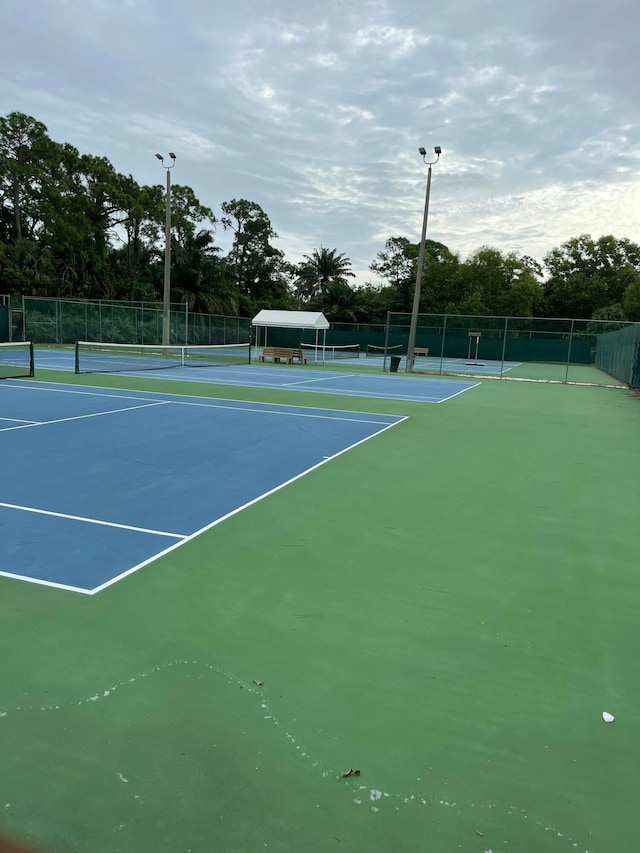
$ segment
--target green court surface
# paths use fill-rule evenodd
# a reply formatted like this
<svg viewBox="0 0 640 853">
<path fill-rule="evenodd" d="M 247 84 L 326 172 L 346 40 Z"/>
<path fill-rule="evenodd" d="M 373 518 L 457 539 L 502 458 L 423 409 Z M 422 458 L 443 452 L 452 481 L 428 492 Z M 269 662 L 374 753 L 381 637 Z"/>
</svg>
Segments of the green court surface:
<svg viewBox="0 0 640 853">
<path fill-rule="evenodd" d="M 570 365 L 555 363 L 525 362 L 511 369 L 505 374 L 506 378 L 518 378 L 535 379 L 544 381 L 563 382 L 612 386 L 619 386 L 621 382 L 593 365 L 570 364 Z"/>
<path fill-rule="evenodd" d="M 639 606 L 638 553 L 640 399 L 620 389 L 490 381 L 440 405 L 315 395 L 188 384 L 183 393 L 409 415 L 407 421 L 324 465 L 93 598 L 0 577 L 3 668 L 0 726 L 2 757 L 2 828 L 53 853 L 237 852 L 370 851 L 621 853 L 637 848 L 639 835 L 640 697 L 637 663 Z M 51 374 L 60 381 L 178 392 L 178 382 Z M 616 715 L 614 724 L 603 723 L 603 710 Z"/>
</svg>

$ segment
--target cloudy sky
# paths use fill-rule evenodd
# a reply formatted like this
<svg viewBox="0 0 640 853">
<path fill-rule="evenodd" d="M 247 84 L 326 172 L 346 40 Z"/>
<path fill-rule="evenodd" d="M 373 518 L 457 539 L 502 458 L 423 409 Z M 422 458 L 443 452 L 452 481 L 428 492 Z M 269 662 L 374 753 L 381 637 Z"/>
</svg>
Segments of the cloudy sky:
<svg viewBox="0 0 640 853">
<path fill-rule="evenodd" d="M 97 0 L 2 0 L 0 7 L 0 113 L 26 112 L 44 123 L 53 139 L 72 143 L 83 152 L 107 156 L 118 170 L 145 184 L 165 181 L 154 153 L 178 153 L 172 180 L 192 186 L 199 198 L 219 215 L 221 202 L 243 197 L 262 205 L 280 238 L 275 243 L 294 263 L 321 245 L 348 255 L 361 281 L 376 280 L 367 268 L 388 237 L 400 235 L 419 241 L 427 171 L 416 149 L 441 145 L 443 154 L 433 173 L 428 234 L 464 257 L 484 244 L 541 258 L 550 248 L 579 233 L 608 234 L 640 241 L 640 63 L 637 43 L 640 7 L 634 0 L 449 0 L 443 4 L 403 0 Z M 228 249 L 228 237 L 218 228 L 218 244 Z"/>
</svg>

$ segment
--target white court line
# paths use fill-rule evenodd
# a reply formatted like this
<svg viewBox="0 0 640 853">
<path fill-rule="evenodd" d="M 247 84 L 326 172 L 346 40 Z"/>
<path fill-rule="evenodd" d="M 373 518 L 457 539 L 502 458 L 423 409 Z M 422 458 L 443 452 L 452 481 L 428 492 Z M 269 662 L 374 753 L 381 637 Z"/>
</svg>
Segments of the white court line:
<svg viewBox="0 0 640 853">
<path fill-rule="evenodd" d="M 299 479 L 365 442 L 377 436 L 409 418 L 403 417 L 396 422 L 385 426 L 381 429 L 328 457 L 286 481 L 208 524 L 187 537 L 182 541 L 171 546 L 104 583 L 88 591 L 92 595 L 100 592 L 193 539 L 235 515 L 284 488 Z"/>
<path fill-rule="evenodd" d="M 143 405 L 123 408 L 104 412 L 91 413 L 83 415 L 45 421 L 39 422 L 31 422 L 13 427 L 1 428 L 0 432 L 22 429 L 26 429 L 38 426 L 45 426 L 53 424 L 62 423 L 92 418 L 129 411 L 163 405 L 167 405 L 169 401 L 152 401 Z"/>
<path fill-rule="evenodd" d="M 397 402 L 421 402 L 438 403 L 451 398 L 449 397 L 445 398 L 425 396 L 416 396 L 405 393 L 375 392 L 370 393 L 368 392 L 347 390 L 340 388 L 327 388 L 320 393 L 330 393 L 340 396 L 353 397 L 357 397 L 365 399 L 385 399 Z M 300 388 L 304 392 L 308 390 L 311 394 L 314 389 L 308 389 Z"/>
<path fill-rule="evenodd" d="M 311 414 L 287 411 L 275 411 L 236 406 L 227 406 L 218 404 L 198 403 L 176 400 L 166 401 L 176 405 L 181 405 L 208 408 L 219 408 L 224 410 L 255 413 L 262 414 L 270 414 L 279 416 L 330 420 L 341 422 L 350 422 L 381 425 L 381 421 L 370 420 L 363 418 L 343 418 L 330 415 Z M 392 414 L 387 417 L 395 417 Z"/>
<path fill-rule="evenodd" d="M 0 427 L 0 433 L 3 432 L 37 426 L 41 426 L 43 422 L 33 421 L 19 421 L 19 425 L 15 426 L 7 427 Z M 19 419 L 6 419 L 16 421 Z"/>
<path fill-rule="evenodd" d="M 85 386 L 80 390 L 74 390 L 67 385 L 63 387 L 56 387 L 57 384 L 65 384 L 63 383 L 44 383 L 40 385 L 29 384 L 25 384 L 18 380 L 7 386 L 16 389 L 31 391 L 39 391 L 86 396 L 91 396 L 144 401 L 149 401 L 149 397 L 141 397 L 133 396 L 137 393 L 145 393 L 158 395 L 160 392 L 148 391 L 150 392 L 136 392 L 117 394 L 111 392 L 119 390 L 126 391 L 126 389 L 114 389 L 104 388 L 105 394 L 98 391 L 92 392 L 84 388 L 99 388 L 102 386 Z"/>
<path fill-rule="evenodd" d="M 213 407 L 234 409 L 240 411 L 254 411 L 259 413 L 278 414 L 296 414 L 295 410 L 299 409 L 313 412 L 324 411 L 345 412 L 346 410 L 328 407 L 306 406 L 302 404 L 257 403 L 253 400 L 253 405 L 268 406 L 288 411 L 279 411 L 275 408 L 271 409 L 263 408 L 251 409 L 252 401 L 229 399 L 228 402 L 214 397 L 211 398 L 185 395 L 171 394 L 155 391 L 149 391 L 141 392 L 132 390 L 130 394 L 122 394 L 110 393 L 114 391 L 127 389 L 107 389 L 102 390 L 101 386 L 83 386 L 89 389 L 93 388 L 100 389 L 95 391 L 72 390 L 67 387 L 59 388 L 55 387 L 55 383 L 45 383 L 41 386 L 30 384 L 13 384 L 9 387 L 38 391 L 74 394 L 84 396 L 90 396 L 153 402 L 149 397 L 139 397 L 134 395 L 140 393 L 162 397 L 162 402 L 196 406 L 209 405 Z M 375 413 L 354 412 L 349 414 L 388 418 L 394 418 L 399 416 L 386 413 L 374 412 Z M 270 390 L 278 390 L 271 386 L 260 386 Z M 330 417 L 328 416 L 315 415 L 319 417 Z M 373 399 L 381 399 L 373 395 Z"/>
<path fill-rule="evenodd" d="M 409 402 L 432 403 L 443 403 L 481 384 L 477 382 L 446 397 L 419 397 L 408 394 L 403 394 L 399 391 L 396 395 L 385 391 L 385 398 L 391 400 L 397 400 Z M 375 392 L 363 391 L 359 391 L 355 392 L 341 389 L 337 391 L 333 389 L 329 389 L 334 393 L 345 394 L 356 397 L 374 397 L 379 399 L 379 395 Z M 293 385 L 305 385 L 312 382 L 317 382 L 332 381 L 329 379 L 310 379 L 305 382 L 289 382 L 282 388 L 287 388 Z M 357 379 L 362 378 L 354 373 L 345 373 L 343 377 Z M 441 379 L 440 382 L 452 382 L 455 380 Z M 406 382 L 408 377 L 403 377 L 399 381 Z M 336 379 L 335 374 L 331 379 Z M 341 373 L 339 378 L 343 378 Z"/>
<path fill-rule="evenodd" d="M 447 397 L 437 401 L 438 403 L 447 401 L 465 392 L 481 385 L 481 382 L 478 382 L 471 384 L 467 387 Z"/>
<path fill-rule="evenodd" d="M 280 389 L 286 387 L 274 377 L 270 378 L 266 377 L 254 381 L 243 375 L 222 380 L 216 377 L 196 378 L 182 374 L 178 376 L 167 376 L 161 377 L 166 381 L 179 381 L 217 385 L 221 385 L 231 387 L 244 387 L 253 389 L 274 390 Z M 128 374 L 140 379 L 149 377 L 139 373 L 137 374 Z M 224 376 L 228 376 L 227 371 Z"/>
<path fill-rule="evenodd" d="M 405 394 L 392 394 L 386 391 L 382 392 L 370 392 L 356 391 L 340 388 L 328 388 L 324 386 L 315 393 L 324 393 L 347 397 L 380 400 L 387 400 L 403 402 L 418 402 L 439 403 L 451 398 L 445 397 L 418 396 Z M 280 390 L 284 388 L 282 384 L 254 385 L 247 383 L 224 383 L 211 380 L 198 380 L 180 376 L 174 380 L 173 377 L 164 377 L 164 381 L 198 382 L 205 384 L 212 384 L 225 385 L 230 388 L 240 384 L 244 387 L 258 388 L 266 390 Z M 459 383 L 457 378 L 439 377 L 428 381 L 452 384 Z M 285 408 L 304 408 L 299 404 L 270 404 L 279 405 Z M 294 390 L 300 390 L 304 393 L 313 393 L 314 389 L 301 387 Z M 305 408 L 323 408 L 330 410 L 325 407 L 309 406 Z M 392 415 L 385 414 L 380 416 L 391 417 Z M 356 378 L 361 378 L 354 374 L 350 374 Z M 478 374 L 471 374 L 476 379 Z M 344 411 L 339 408 L 334 411 Z M 471 388 L 480 383 L 476 382 Z M 335 373 L 332 378 L 337 378 Z M 147 392 L 151 393 L 161 393 L 159 392 Z"/>
<path fill-rule="evenodd" d="M 329 377 L 322 377 L 314 379 L 300 380 L 302 381 L 288 383 L 284 383 L 279 386 L 284 388 L 291 387 L 299 385 L 303 385 L 320 382 L 331 381 L 335 379 L 346 378 L 359 378 L 354 374 L 346 374 L 338 376 L 334 374 L 333 376 Z"/>
<path fill-rule="evenodd" d="M 86 589 L 87 588 L 76 587 L 55 582 L 38 579 L 27 576 L 4 571 L 0 571 L 0 576 L 35 584 L 73 592 L 81 593 L 87 595 L 92 595 L 91 591 Z"/>
<path fill-rule="evenodd" d="M 16 418 L 10 418 L 0 417 L 0 421 L 5 421 L 13 423 L 30 424 L 35 425 L 39 423 L 39 422 L 28 420 Z"/>
<path fill-rule="evenodd" d="M 118 523 L 109 522 L 97 519 L 50 511 L 32 507 L 28 507 L 4 502 L 0 502 L 1 507 L 50 516 L 115 528 L 178 539 L 185 542 L 187 535 L 132 526 Z"/>
</svg>

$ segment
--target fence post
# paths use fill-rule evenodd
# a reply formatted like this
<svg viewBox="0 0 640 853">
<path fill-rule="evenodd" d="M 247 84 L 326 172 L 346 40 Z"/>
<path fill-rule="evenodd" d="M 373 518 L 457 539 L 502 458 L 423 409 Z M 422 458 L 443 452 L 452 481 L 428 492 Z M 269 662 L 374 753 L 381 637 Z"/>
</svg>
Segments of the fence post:
<svg viewBox="0 0 640 853">
<path fill-rule="evenodd" d="M 8 338 L 9 342 L 12 342 L 13 336 L 12 332 L 13 322 L 12 313 L 11 296 L 7 296 L 8 325 Z"/>
<path fill-rule="evenodd" d="M 439 374 L 442 375 L 443 371 L 443 366 L 445 343 L 446 335 L 447 319 L 448 315 L 446 313 L 443 317 L 442 342 L 441 346 L 440 363 Z"/>
<path fill-rule="evenodd" d="M 505 361 L 506 345 L 508 330 L 508 317 L 505 317 L 504 338 L 503 342 L 502 355 L 500 375 L 500 379 L 504 379 L 504 365 Z"/>
<path fill-rule="evenodd" d="M 384 347 L 383 368 L 383 372 L 387 371 L 386 370 L 387 362 L 387 356 L 389 337 L 390 322 L 391 312 L 387 310 L 387 320 L 385 326 L 385 340 Z"/>
<path fill-rule="evenodd" d="M 575 319 L 571 319 L 571 328 L 570 333 L 566 368 L 564 384 L 568 384 L 569 369 L 571 353 L 573 340 Z"/>
</svg>

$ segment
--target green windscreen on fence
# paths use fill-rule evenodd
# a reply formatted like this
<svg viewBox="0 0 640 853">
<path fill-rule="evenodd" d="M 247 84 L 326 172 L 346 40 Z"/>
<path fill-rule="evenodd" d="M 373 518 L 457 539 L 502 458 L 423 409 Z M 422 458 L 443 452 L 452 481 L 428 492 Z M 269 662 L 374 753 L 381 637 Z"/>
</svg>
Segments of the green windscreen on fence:
<svg viewBox="0 0 640 853">
<path fill-rule="evenodd" d="M 471 358 L 474 354 L 473 342 L 477 334 L 479 341 L 479 357 L 486 360 L 524 362 L 546 362 L 582 364 L 591 364 L 595 335 L 584 331 L 585 321 L 557 318 L 538 318 L 496 317 L 480 315 L 418 315 L 415 342 L 417 346 L 427 348 L 431 354 L 441 356 L 446 359 L 460 359 Z M 387 329 L 387 345 L 399 345 L 406 351 L 411 319 L 411 315 L 390 313 Z"/>
<path fill-rule="evenodd" d="M 617 330 L 598 335 L 596 341 L 596 354 L 595 358 L 597 367 L 634 388 L 640 388 L 640 324 L 635 324 Z"/>
<path fill-rule="evenodd" d="M 6 342 L 10 340 L 9 329 L 9 307 L 0 303 L 0 342 Z"/>
<path fill-rule="evenodd" d="M 158 344 L 162 342 L 163 308 L 162 303 L 140 302 L 121 302 L 106 300 L 79 300 L 38 297 L 24 297 L 21 304 L 24 314 L 24 335 L 38 344 L 70 345 L 80 340 L 121 343 Z M 175 303 L 170 305 L 170 345 L 211 345 L 245 343 L 250 339 L 250 320 L 245 318 L 191 313 L 185 305 Z"/>
</svg>

